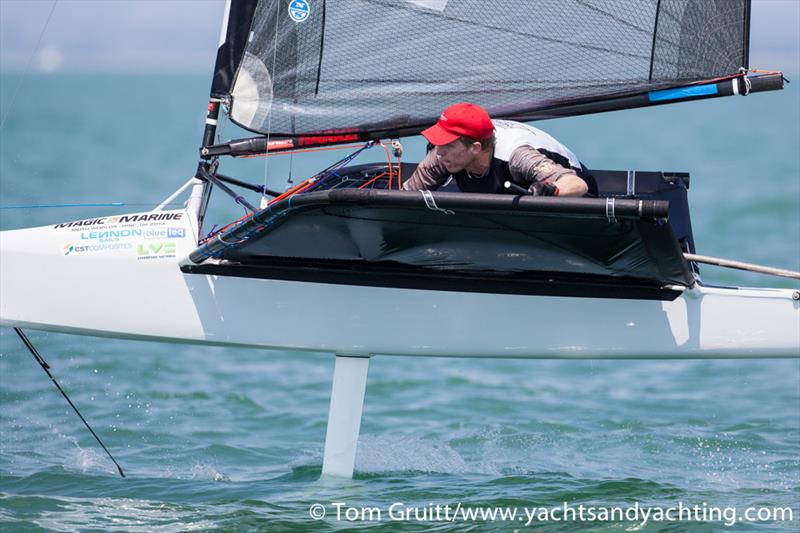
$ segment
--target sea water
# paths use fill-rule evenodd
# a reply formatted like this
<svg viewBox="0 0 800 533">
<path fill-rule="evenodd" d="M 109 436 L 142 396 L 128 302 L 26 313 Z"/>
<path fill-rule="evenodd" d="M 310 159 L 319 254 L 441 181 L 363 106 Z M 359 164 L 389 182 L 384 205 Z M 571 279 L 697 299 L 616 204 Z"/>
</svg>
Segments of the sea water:
<svg viewBox="0 0 800 533">
<path fill-rule="evenodd" d="M 535 523 L 523 513 L 534 508 L 788 508 L 794 516 L 729 526 L 730 520 L 643 523 L 641 514 L 633 521 L 547 522 L 545 530 L 796 531 L 800 527 L 800 362 L 797 360 L 546 361 L 372 358 L 354 478 L 352 481 L 319 480 L 334 357 L 322 355 L 89 338 L 29 331 L 54 374 L 124 468 L 128 477 L 123 479 L 11 330 L 0 329 L 0 527 L 6 531 L 226 531 L 340 530 L 381 525 L 385 529 L 528 529 Z M 103 75 L 3 75 L 0 114 L 0 203 L 2 206 L 125 202 L 123 207 L 0 209 L 0 229 L 14 228 L 151 209 L 193 174 L 204 122 L 209 80 L 204 76 Z M 691 171 L 690 206 L 698 253 L 800 270 L 800 94 L 797 82 L 784 91 L 536 123 L 572 148 L 592 168 Z M 282 190 L 290 179 L 296 184 L 347 152 L 285 156 L 223 163 L 223 172 Z M 795 281 L 703 266 L 705 283 L 800 288 Z M 516 518 L 445 521 L 445 508 L 518 509 Z M 208 229 L 243 213 L 227 198 L 219 194 L 206 222 Z M 541 329 L 583 325 L 546 316 L 516 317 L 534 337 Z M 425 152 L 420 138 L 406 140 L 404 161 L 417 161 Z M 248 135 L 229 124 L 222 129 L 223 138 Z M 355 162 L 380 161 L 385 155 L 379 148 Z M 254 305 L 254 318 L 267 327 L 271 319 Z M 386 317 L 404 335 L 402 317 Z M 312 327 L 337 328 L 336 317 Z M 321 504 L 327 515 L 319 521 L 311 518 Z M 158 306 L 158 294 L 141 294 Z"/>
</svg>

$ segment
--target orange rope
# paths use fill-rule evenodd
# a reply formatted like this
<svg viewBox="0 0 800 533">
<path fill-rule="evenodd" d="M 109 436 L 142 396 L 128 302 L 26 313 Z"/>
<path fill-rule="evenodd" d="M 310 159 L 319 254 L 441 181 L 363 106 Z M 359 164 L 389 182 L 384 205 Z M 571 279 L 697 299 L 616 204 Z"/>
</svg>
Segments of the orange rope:
<svg viewBox="0 0 800 533">
<path fill-rule="evenodd" d="M 746 77 L 749 72 L 765 74 L 784 74 L 780 71 L 774 71 L 754 69 L 748 69 L 745 71 L 734 74 L 719 77 L 707 80 L 703 80 L 692 83 L 688 85 L 700 85 L 718 82 L 736 78 Z"/>
<path fill-rule="evenodd" d="M 305 190 L 315 183 L 309 179 L 304 181 L 292 188 L 286 191 L 282 194 L 270 201 L 267 205 L 272 204 L 295 194 L 297 194 Z"/>
<path fill-rule="evenodd" d="M 272 200 L 267 204 L 270 205 L 287 197 L 301 192 L 314 184 L 310 180 L 306 180 Z M 218 234 L 231 227 L 254 215 L 254 213 L 249 213 L 217 230 L 214 234 Z"/>
<path fill-rule="evenodd" d="M 735 74 L 719 77 L 711 79 L 696 81 L 687 85 L 702 85 L 736 78 L 745 76 L 745 73 L 740 72 Z"/>
<path fill-rule="evenodd" d="M 783 74 L 783 72 L 781 71 L 760 70 L 758 70 L 760 69 L 748 69 L 749 72 L 759 73 L 766 74 Z"/>
<path fill-rule="evenodd" d="M 399 156 L 397 157 L 398 171 L 398 190 L 402 190 L 402 174 L 401 157 Z"/>
<path fill-rule="evenodd" d="M 285 197 L 294 193 L 307 183 L 308 180 L 306 180 L 286 191 L 272 200 L 269 202 L 271 202 L 285 198 Z"/>
<path fill-rule="evenodd" d="M 313 182 L 309 180 L 306 184 L 306 185 L 301 188 L 292 195 L 292 196 L 303 192 L 310 188 L 317 183 L 314 180 Z"/>
<path fill-rule="evenodd" d="M 383 177 L 387 175 L 387 173 L 386 172 L 382 172 L 371 179 L 359 187 L 359 189 L 363 189 L 374 182 Z"/>
<path fill-rule="evenodd" d="M 379 142 L 376 144 L 384 148 L 386 154 L 389 178 L 388 185 L 388 189 L 392 189 L 391 188 L 393 177 L 393 170 L 390 153 L 387 146 L 381 142 Z"/>
<path fill-rule="evenodd" d="M 346 145 L 327 147 L 321 147 L 295 150 L 273 153 L 268 153 L 249 155 L 240 157 L 244 158 L 267 157 L 281 155 L 285 155 L 291 153 L 302 153 L 337 150 L 355 148 L 361 148 L 361 144 Z M 309 180 L 304 181 L 268 202 L 268 206 L 286 198 L 303 192 L 315 184 L 317 182 Z M 391 189 L 394 172 L 390 153 L 387 146 L 380 142 L 375 143 L 383 147 L 387 157 L 387 162 L 389 181 L 388 189 Z M 214 233 L 216 235 L 233 226 L 254 215 L 255 214 L 249 213 L 221 228 Z M 386 172 L 382 172 L 358 188 L 362 189 L 388 174 Z M 400 158 L 398 158 L 398 188 L 402 187 L 401 174 Z M 200 242 L 208 241 L 207 239 Z"/>
</svg>

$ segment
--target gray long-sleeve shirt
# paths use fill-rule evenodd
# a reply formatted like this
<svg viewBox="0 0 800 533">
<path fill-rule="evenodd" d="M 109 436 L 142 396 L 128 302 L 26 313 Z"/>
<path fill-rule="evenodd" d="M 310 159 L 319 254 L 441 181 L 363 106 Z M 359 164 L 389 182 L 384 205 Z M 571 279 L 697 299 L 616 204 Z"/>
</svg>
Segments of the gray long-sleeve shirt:
<svg viewBox="0 0 800 533">
<path fill-rule="evenodd" d="M 494 153 L 487 173 L 482 176 L 474 176 L 463 170 L 452 175 L 463 192 L 501 193 L 509 192 L 504 186 L 504 182 L 508 180 L 524 188 L 533 187 L 539 194 L 541 185 L 546 181 L 553 182 L 567 174 L 577 174 L 574 169 L 561 165 L 540 151 L 530 146 L 520 146 L 513 151 L 507 161 L 495 157 Z M 412 177 L 403 184 L 404 190 L 435 190 L 444 184 L 451 175 L 437 157 L 434 149 L 429 152 L 425 158 L 418 166 Z"/>
</svg>

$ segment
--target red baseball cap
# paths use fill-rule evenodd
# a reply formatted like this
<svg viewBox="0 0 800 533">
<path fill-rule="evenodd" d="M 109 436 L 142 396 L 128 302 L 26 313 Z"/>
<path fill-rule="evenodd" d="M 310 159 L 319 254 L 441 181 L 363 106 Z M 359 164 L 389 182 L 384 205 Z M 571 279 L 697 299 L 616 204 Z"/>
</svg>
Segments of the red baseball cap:
<svg viewBox="0 0 800 533">
<path fill-rule="evenodd" d="M 462 102 L 453 105 L 444 110 L 436 124 L 421 133 L 431 143 L 436 146 L 440 146 L 448 144 L 463 136 L 471 139 L 482 140 L 491 136 L 494 130 L 494 126 L 486 110 L 479 106 L 474 104 Z"/>
</svg>

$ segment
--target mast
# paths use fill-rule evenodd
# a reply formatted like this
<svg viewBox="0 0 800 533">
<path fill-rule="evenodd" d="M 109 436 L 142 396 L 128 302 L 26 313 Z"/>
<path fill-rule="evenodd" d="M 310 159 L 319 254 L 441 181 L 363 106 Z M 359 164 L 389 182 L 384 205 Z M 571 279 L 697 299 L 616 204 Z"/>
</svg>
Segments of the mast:
<svg viewBox="0 0 800 533">
<path fill-rule="evenodd" d="M 214 144 L 221 105 L 225 102 L 232 86 L 237 67 L 244 53 L 257 0 L 226 0 L 221 27 L 217 54 L 211 88 L 201 147 L 201 153 L 209 146 Z M 213 185 L 206 177 L 210 174 L 213 162 L 206 158 L 200 158 L 195 176 L 195 183 L 190 197 L 189 208 L 196 216 L 199 233 L 201 228 Z"/>
</svg>

